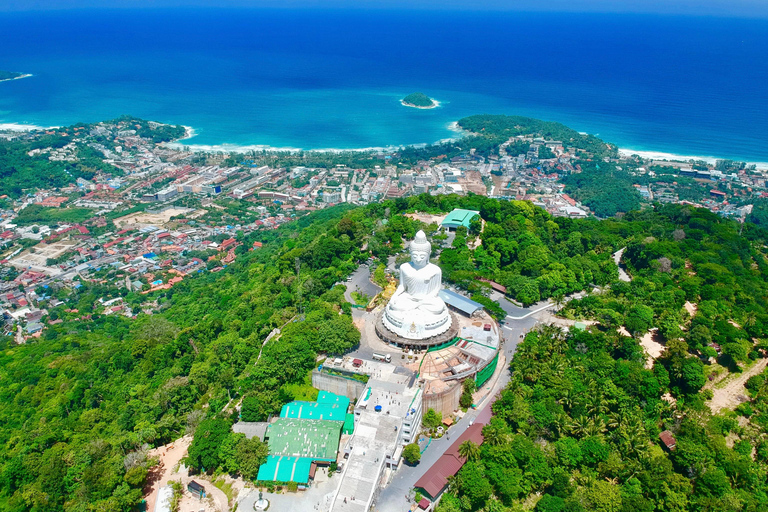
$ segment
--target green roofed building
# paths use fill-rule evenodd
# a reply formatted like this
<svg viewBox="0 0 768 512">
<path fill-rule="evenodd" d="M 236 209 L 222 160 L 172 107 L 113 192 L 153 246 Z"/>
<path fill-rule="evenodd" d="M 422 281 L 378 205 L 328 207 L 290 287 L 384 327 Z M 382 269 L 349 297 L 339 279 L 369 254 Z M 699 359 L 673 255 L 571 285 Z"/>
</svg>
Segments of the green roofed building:
<svg viewBox="0 0 768 512">
<path fill-rule="evenodd" d="M 297 457 L 307 457 L 318 460 L 335 460 L 337 455 L 341 432 L 344 421 L 316 420 L 305 420 L 286 418 L 280 418 L 268 426 L 266 437 L 270 454 Z"/>
<path fill-rule="evenodd" d="M 463 226 L 469 230 L 470 222 L 475 215 L 479 215 L 479 211 L 460 209 L 453 209 L 441 223 L 441 227 L 448 229 L 450 231 L 455 231 L 459 226 Z"/>
<path fill-rule="evenodd" d="M 264 439 L 267 443 L 269 452 L 267 460 L 259 469 L 257 478 L 261 481 L 294 482 L 306 484 L 314 473 L 313 463 L 323 463 L 327 464 L 336 460 L 342 431 L 350 435 L 354 428 L 354 414 L 347 414 L 350 402 L 347 397 L 327 392 L 321 391 L 316 402 L 294 401 L 283 406 L 280 417 L 267 427 Z"/>
<path fill-rule="evenodd" d="M 257 478 L 260 481 L 268 481 L 287 482 L 291 481 L 304 484 L 308 483 L 313 459 L 309 458 L 279 456 L 273 455 L 269 455 L 266 462 L 260 466 Z"/>
</svg>

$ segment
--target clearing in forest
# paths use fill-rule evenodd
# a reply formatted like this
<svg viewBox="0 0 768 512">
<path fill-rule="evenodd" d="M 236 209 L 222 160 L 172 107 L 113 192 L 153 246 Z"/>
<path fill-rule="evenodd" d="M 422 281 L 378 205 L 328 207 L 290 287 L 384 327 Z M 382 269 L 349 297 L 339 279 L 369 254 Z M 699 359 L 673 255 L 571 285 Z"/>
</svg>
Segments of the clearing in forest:
<svg viewBox="0 0 768 512">
<path fill-rule="evenodd" d="M 748 400 L 745 389 L 745 384 L 750 377 L 760 374 L 765 369 L 768 364 L 768 359 L 760 359 L 747 370 L 736 376 L 723 387 L 718 389 L 713 387 L 713 398 L 708 403 L 713 414 L 716 414 L 723 409 L 733 409 L 743 402 Z"/>
</svg>

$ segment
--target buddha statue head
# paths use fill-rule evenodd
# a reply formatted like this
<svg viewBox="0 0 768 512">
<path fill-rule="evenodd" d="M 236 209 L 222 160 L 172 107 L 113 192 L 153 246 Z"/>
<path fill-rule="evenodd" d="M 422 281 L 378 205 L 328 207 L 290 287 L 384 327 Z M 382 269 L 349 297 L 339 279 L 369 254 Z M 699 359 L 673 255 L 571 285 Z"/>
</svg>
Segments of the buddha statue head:
<svg viewBox="0 0 768 512">
<path fill-rule="evenodd" d="M 429 263 L 429 259 L 431 252 L 431 244 L 427 239 L 425 234 L 421 229 L 416 235 L 409 248 L 411 257 L 411 263 L 416 269 L 420 269 L 424 267 Z"/>
</svg>

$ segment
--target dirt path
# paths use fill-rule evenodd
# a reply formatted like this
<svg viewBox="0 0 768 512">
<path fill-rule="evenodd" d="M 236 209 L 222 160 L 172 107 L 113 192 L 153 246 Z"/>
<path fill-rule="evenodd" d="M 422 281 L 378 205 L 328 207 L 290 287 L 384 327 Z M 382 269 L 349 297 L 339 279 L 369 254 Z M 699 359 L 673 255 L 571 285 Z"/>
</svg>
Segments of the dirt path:
<svg viewBox="0 0 768 512">
<path fill-rule="evenodd" d="M 646 361 L 645 368 L 650 369 L 653 367 L 655 360 L 659 358 L 665 349 L 664 345 L 660 343 L 661 337 L 658 333 L 658 329 L 656 328 L 650 330 L 641 338 L 640 343 L 646 354 Z"/>
<path fill-rule="evenodd" d="M 209 480 L 202 478 L 198 475 L 193 477 L 175 474 L 173 480 L 180 480 L 185 490 L 179 505 L 179 512 L 199 512 L 204 509 L 207 512 L 229 512 L 228 497 Z M 205 488 L 207 499 L 201 500 L 194 496 L 186 490 L 187 483 L 194 480 Z"/>
<path fill-rule="evenodd" d="M 147 506 L 146 510 L 150 512 L 154 511 L 155 502 L 159 489 L 166 485 L 172 478 L 174 469 L 185 455 L 192 440 L 192 436 L 186 436 L 166 445 L 158 447 L 150 451 L 148 457 L 158 457 L 160 461 L 158 465 L 150 471 L 147 485 L 144 490 L 147 502 Z"/>
<path fill-rule="evenodd" d="M 745 388 L 745 383 L 749 378 L 762 372 L 768 364 L 768 359 L 760 359 L 749 369 L 728 382 L 725 387 L 719 389 L 715 388 L 712 389 L 714 395 L 712 400 L 707 402 L 714 415 L 723 409 L 733 409 L 747 399 Z"/>
</svg>

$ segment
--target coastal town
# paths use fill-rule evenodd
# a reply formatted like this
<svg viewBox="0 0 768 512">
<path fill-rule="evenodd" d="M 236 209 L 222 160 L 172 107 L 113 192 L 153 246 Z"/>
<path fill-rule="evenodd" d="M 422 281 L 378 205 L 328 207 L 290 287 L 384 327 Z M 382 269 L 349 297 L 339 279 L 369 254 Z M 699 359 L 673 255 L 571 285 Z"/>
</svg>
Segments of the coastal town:
<svg viewBox="0 0 768 512">
<path fill-rule="evenodd" d="M 84 150 L 97 154 L 105 166 L 87 179 L 81 176 L 62 187 L 26 189 L 18 197 L 0 196 L 0 278 L 0 299 L 5 331 L 22 344 L 41 336 L 48 325 L 70 320 L 85 320 L 96 314 L 133 316 L 163 307 L 153 292 L 170 289 L 198 274 L 223 270 L 245 251 L 259 250 L 261 242 L 243 243 L 245 235 L 271 230 L 304 214 L 340 204 L 360 205 L 422 194 L 475 194 L 507 200 L 527 200 L 558 217 L 585 218 L 596 213 L 565 190 L 567 178 L 581 174 L 585 156 L 561 141 L 529 136 L 515 136 L 500 145 L 497 151 L 485 156 L 471 148 L 453 158 L 440 155 L 409 165 L 395 162 L 399 148 L 374 153 L 377 164 L 365 169 L 341 163 L 324 168 L 314 166 L 265 164 L 267 160 L 279 161 L 279 154 L 196 153 L 176 143 L 161 143 L 140 134 L 142 125 L 123 120 L 114 122 L 30 132 L 2 131 L 0 138 L 9 141 L 57 140 L 57 144 L 28 151 L 29 158 L 67 163 L 79 161 Z M 659 161 L 626 154 L 599 162 L 626 171 L 638 181 L 632 185 L 642 203 L 682 203 L 705 207 L 718 214 L 743 220 L 752 210 L 752 201 L 768 197 L 765 174 L 742 164 L 722 160 L 715 163 Z M 77 290 L 87 283 L 101 294 L 84 301 Z M 149 123 L 150 130 L 162 125 Z"/>
</svg>

